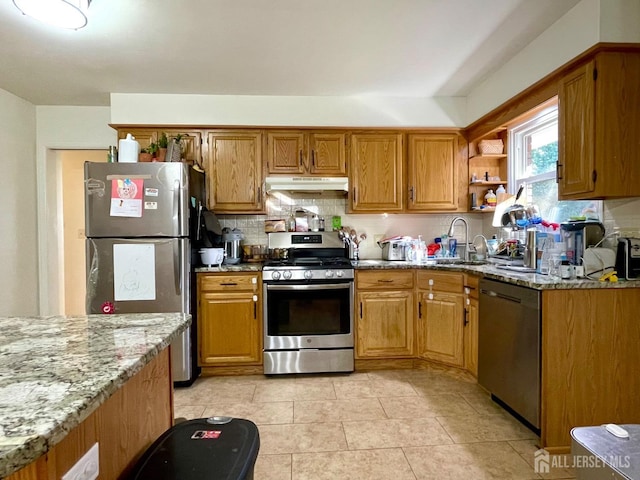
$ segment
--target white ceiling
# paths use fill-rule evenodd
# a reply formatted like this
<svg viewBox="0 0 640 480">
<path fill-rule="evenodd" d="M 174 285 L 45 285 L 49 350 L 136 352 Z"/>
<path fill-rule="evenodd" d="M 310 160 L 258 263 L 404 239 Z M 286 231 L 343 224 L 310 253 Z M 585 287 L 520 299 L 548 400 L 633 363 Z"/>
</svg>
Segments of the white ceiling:
<svg viewBox="0 0 640 480">
<path fill-rule="evenodd" d="M 59 30 L 23 16 L 10 0 L 0 1 L 0 87 L 37 105 L 109 105 L 109 93 L 185 93 L 226 95 L 343 96 L 366 94 L 389 96 L 463 96 L 573 7 L 579 0 L 165 0 L 92 0 L 88 26 L 78 31 Z"/>
</svg>

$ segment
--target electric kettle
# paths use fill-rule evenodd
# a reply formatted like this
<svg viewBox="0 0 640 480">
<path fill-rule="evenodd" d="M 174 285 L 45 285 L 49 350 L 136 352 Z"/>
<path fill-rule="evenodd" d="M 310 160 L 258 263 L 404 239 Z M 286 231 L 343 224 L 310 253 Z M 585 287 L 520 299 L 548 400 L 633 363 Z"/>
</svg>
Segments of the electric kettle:
<svg viewBox="0 0 640 480">
<path fill-rule="evenodd" d="M 240 263 L 242 256 L 241 240 L 243 239 L 243 235 L 241 231 L 235 228 L 232 230 L 226 227 L 222 231 L 222 241 L 224 246 L 225 254 L 223 262 L 225 264 L 236 264 Z"/>
</svg>

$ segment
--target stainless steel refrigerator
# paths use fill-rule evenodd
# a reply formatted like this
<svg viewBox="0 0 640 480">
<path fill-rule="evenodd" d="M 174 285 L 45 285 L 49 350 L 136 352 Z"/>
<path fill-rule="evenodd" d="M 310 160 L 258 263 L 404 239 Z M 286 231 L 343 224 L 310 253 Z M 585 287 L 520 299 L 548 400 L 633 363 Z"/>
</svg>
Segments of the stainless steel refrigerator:
<svg viewBox="0 0 640 480">
<path fill-rule="evenodd" d="M 192 326 L 171 345 L 172 365 L 172 376 L 176 386 L 190 385 L 198 375 L 196 356 L 197 311 L 195 273 L 193 267 L 197 261 L 194 242 L 198 225 L 196 213 L 205 200 L 205 187 L 204 174 L 181 162 L 133 163 L 97 163 L 85 162 L 85 213 L 87 280 L 86 313 L 129 313 L 184 312 L 192 315 Z"/>
</svg>

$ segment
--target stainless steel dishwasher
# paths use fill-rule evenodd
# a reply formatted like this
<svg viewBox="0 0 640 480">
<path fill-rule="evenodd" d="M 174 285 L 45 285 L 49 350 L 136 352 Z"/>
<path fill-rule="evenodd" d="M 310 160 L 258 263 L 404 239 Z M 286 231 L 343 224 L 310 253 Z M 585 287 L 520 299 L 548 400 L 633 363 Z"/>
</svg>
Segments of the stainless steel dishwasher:
<svg viewBox="0 0 640 480">
<path fill-rule="evenodd" d="M 541 291 L 483 278 L 479 283 L 480 294 L 479 298 L 478 383 L 489 391 L 493 398 L 504 404 L 538 431 L 540 427 L 541 337 Z"/>
</svg>

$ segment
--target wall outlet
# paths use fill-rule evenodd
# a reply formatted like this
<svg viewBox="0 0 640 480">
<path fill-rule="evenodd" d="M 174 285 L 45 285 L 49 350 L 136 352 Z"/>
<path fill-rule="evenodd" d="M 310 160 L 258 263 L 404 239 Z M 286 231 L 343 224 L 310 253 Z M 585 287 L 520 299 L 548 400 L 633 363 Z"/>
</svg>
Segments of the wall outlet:
<svg viewBox="0 0 640 480">
<path fill-rule="evenodd" d="M 95 443 L 76 463 L 76 464 L 63 475 L 61 480 L 94 480 L 98 478 L 99 472 L 99 444 Z"/>
</svg>

